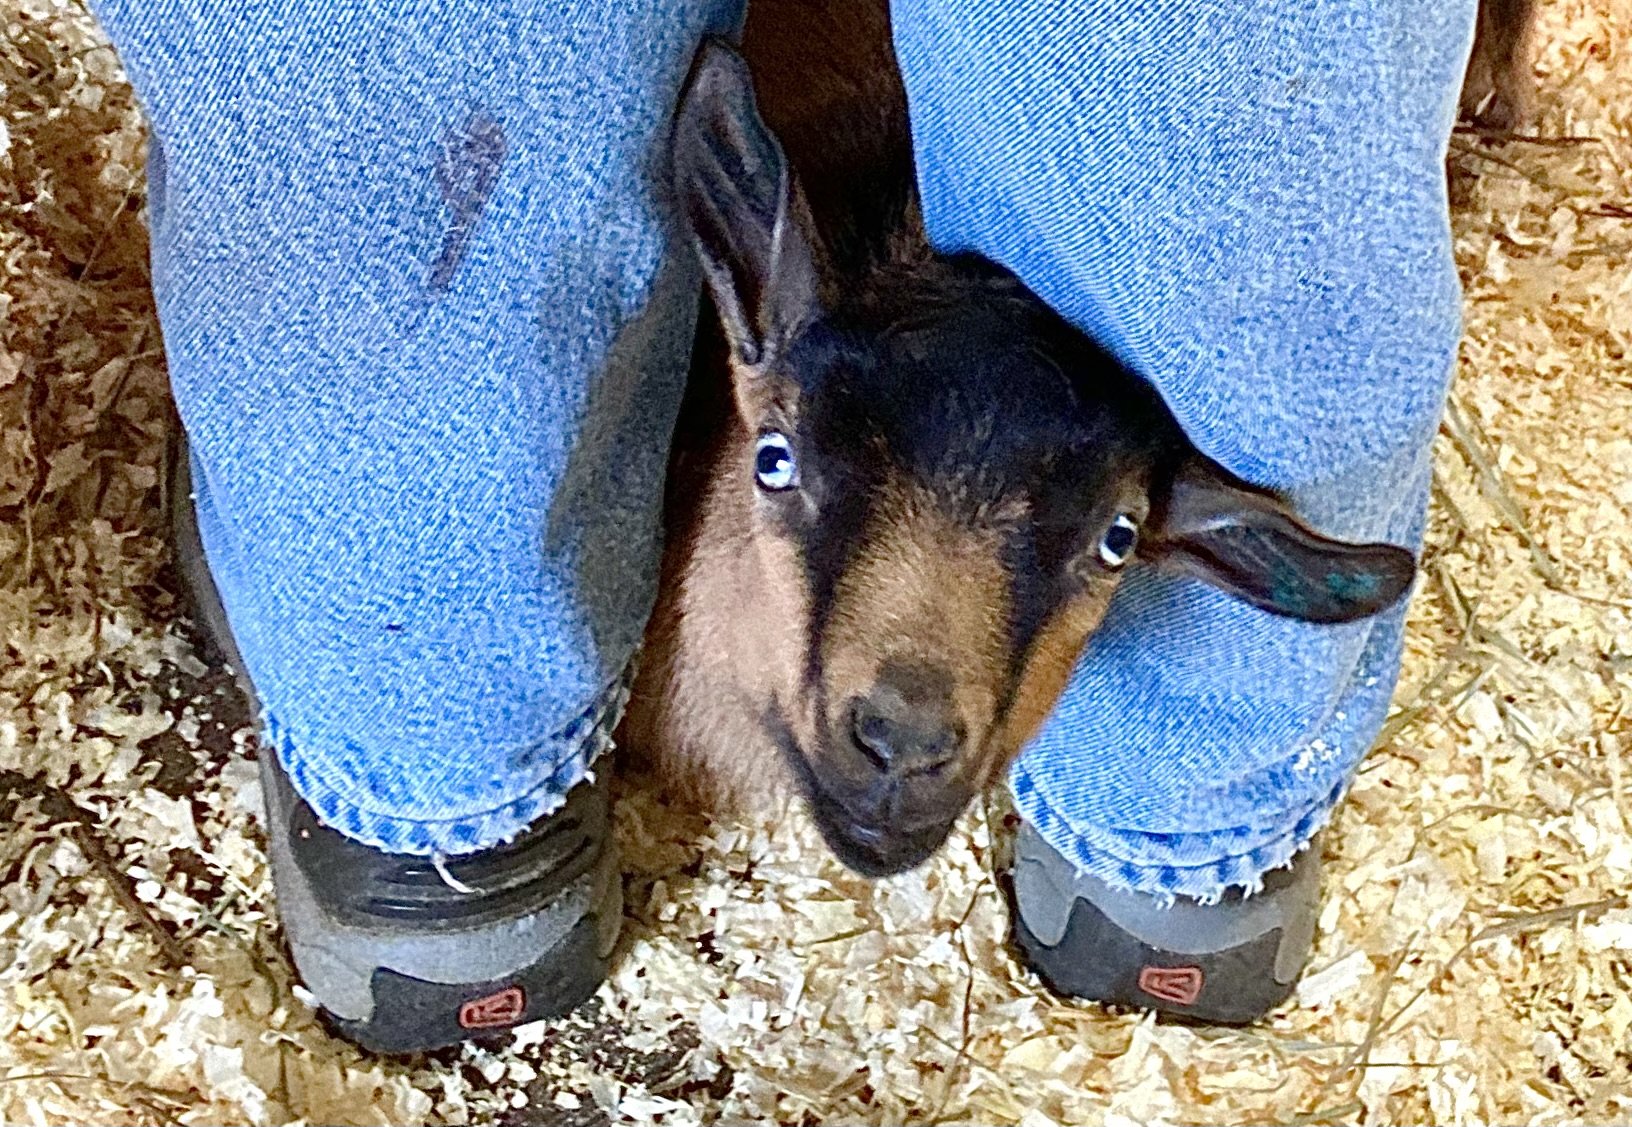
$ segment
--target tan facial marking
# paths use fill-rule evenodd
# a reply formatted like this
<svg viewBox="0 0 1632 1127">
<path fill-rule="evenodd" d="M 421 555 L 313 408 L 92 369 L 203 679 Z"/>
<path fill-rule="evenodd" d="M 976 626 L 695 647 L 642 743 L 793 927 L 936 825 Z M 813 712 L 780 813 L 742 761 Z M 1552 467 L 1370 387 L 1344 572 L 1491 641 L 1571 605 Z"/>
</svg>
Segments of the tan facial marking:
<svg viewBox="0 0 1632 1127">
<path fill-rule="evenodd" d="M 810 615 L 804 568 L 794 544 L 770 529 L 753 481 L 753 438 L 772 410 L 791 420 L 797 407 L 789 384 L 733 364 L 730 375 L 739 416 L 709 453 L 709 472 L 690 511 L 696 522 L 680 529 L 665 553 L 664 574 L 622 734 L 625 740 L 677 790 L 711 810 L 762 809 L 772 796 L 784 795 L 785 773 L 763 724 L 768 710 L 777 705 L 802 746 L 808 746 L 818 727 L 800 691 Z"/>
<path fill-rule="evenodd" d="M 966 731 L 970 748 L 983 743 L 1002 694 L 1009 661 L 1007 635 L 1009 580 L 1000 558 L 1001 539 L 995 531 L 954 521 L 922 488 L 898 481 L 886 484 L 874 505 L 860 548 L 839 581 L 823 645 L 823 669 L 831 723 L 837 725 L 849 701 L 870 691 L 886 661 L 918 663 L 944 670 L 953 679 L 953 710 Z"/>
<path fill-rule="evenodd" d="M 1002 729 L 981 751 L 975 785 L 984 786 L 995 782 L 1025 743 L 1034 736 L 1061 696 L 1089 635 L 1098 628 L 1118 583 L 1108 577 L 1092 581 L 1087 589 L 1057 610 L 1035 637 L 1025 658 L 1025 665 Z"/>
</svg>

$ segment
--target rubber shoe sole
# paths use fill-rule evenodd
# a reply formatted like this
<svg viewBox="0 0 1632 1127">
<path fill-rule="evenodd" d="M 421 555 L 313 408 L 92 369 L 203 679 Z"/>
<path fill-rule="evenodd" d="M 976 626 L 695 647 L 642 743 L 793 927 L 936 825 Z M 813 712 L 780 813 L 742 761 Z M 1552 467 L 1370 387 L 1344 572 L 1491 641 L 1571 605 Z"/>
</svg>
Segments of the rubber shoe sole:
<svg viewBox="0 0 1632 1127">
<path fill-rule="evenodd" d="M 1319 907 L 1320 867 L 1318 846 L 1305 849 L 1289 868 L 1266 874 L 1263 890 L 1246 897 L 1234 889 L 1215 905 L 1182 898 L 1165 907 L 1156 897 L 1118 890 L 1080 871 L 1044 841 L 1034 828 L 1024 822 L 1017 835 L 1010 907 L 1016 942 L 1027 964 L 1058 994 L 1161 1012 L 1207 1023 L 1246 1024 L 1259 1019 L 1290 997 L 1311 949 Z"/>
<path fill-rule="evenodd" d="M 259 755 L 273 888 L 293 964 L 334 1030 L 367 1050 L 396 1054 L 437 1049 L 569 1012 L 591 997 L 605 978 L 622 917 L 622 886 L 610 834 L 608 781 L 592 778 L 574 788 L 563 806 L 505 845 L 435 864 L 428 858 L 383 853 L 326 828 L 294 790 L 270 746 Z M 194 618 L 219 661 L 231 667 L 246 697 L 255 700 L 204 558 L 193 513 L 187 453 L 178 441 L 170 453 L 172 550 Z"/>
<path fill-rule="evenodd" d="M 536 883 L 562 885 L 537 909 L 460 928 L 431 918 L 379 919 L 370 926 L 356 906 L 344 915 L 318 889 L 354 876 L 338 866 L 314 870 L 297 863 L 291 826 L 309 815 L 268 749 L 261 758 L 274 889 L 291 956 L 307 988 L 317 997 L 336 1029 L 353 1042 L 377 1052 L 404 1053 L 441 1047 L 541 1019 L 562 1016 L 591 997 L 605 977 L 621 919 L 621 882 L 611 850 L 603 847 L 587 871 L 563 883 L 546 868 L 536 874 Z M 593 783 L 576 787 L 566 807 L 543 820 L 528 833 L 546 833 L 590 804 L 606 805 L 605 784 Z M 462 897 L 478 913 L 485 890 L 469 884 L 475 891 Z M 446 866 L 450 876 L 464 885 L 467 874 L 456 859 Z M 406 868 L 420 859 L 401 858 Z"/>
</svg>

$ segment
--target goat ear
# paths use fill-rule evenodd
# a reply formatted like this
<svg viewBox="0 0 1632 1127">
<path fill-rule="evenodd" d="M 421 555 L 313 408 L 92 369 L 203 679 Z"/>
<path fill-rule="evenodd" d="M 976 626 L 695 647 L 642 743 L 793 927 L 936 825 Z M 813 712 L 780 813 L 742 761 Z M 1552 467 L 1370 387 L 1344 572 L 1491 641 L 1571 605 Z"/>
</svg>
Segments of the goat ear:
<svg viewBox="0 0 1632 1127">
<path fill-rule="evenodd" d="M 1333 540 L 1310 529 L 1279 498 L 1245 484 L 1204 459 L 1195 458 L 1180 472 L 1152 521 L 1142 553 L 1162 567 L 1198 578 L 1259 608 L 1278 615 L 1319 623 L 1347 622 L 1373 615 L 1399 601 L 1411 584 L 1415 571 L 1415 557 L 1405 549 L 1384 543 L 1356 544 Z"/>
<path fill-rule="evenodd" d="M 680 206 L 736 359 L 750 368 L 764 367 L 815 307 L 818 283 L 811 246 L 800 224 L 804 207 L 783 150 L 758 113 L 749 69 L 741 56 L 722 41 L 710 38 L 702 45 L 681 99 L 671 143 L 672 171 Z"/>
</svg>

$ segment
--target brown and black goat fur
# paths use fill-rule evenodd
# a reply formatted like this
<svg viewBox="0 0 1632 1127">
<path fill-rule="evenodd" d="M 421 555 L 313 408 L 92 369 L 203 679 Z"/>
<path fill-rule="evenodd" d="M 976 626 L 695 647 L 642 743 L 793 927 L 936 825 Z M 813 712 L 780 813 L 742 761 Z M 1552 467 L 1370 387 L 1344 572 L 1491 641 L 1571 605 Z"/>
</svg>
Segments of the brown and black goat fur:
<svg viewBox="0 0 1632 1127">
<path fill-rule="evenodd" d="M 1535 29 L 1539 0 L 1484 0 L 1479 6 L 1476 34 L 1461 96 L 1461 113 L 1468 120 L 1497 131 L 1513 131 L 1526 124 L 1534 113 L 1534 83 L 1532 75 Z"/>
<path fill-rule="evenodd" d="M 1194 576 L 1271 612 L 1325 623 L 1364 617 L 1398 601 L 1414 574 L 1412 554 L 1396 546 L 1339 544 L 1305 527 L 1280 499 L 1239 481 L 1194 449 L 1151 387 L 1048 308 L 1007 270 L 975 255 L 941 255 L 927 246 L 917 217 L 905 102 L 882 5 L 863 0 L 755 1 L 740 56 L 722 42 L 704 45 L 677 115 L 673 148 L 676 189 L 713 301 L 676 440 L 664 576 L 621 742 L 671 782 L 712 804 L 760 806 L 790 789 L 803 799 L 838 856 L 863 874 L 898 872 L 931 854 L 974 793 L 995 779 L 1050 711 L 1115 590 L 1125 556 Z M 768 442 L 777 479 L 768 487 L 762 458 Z"/>
</svg>

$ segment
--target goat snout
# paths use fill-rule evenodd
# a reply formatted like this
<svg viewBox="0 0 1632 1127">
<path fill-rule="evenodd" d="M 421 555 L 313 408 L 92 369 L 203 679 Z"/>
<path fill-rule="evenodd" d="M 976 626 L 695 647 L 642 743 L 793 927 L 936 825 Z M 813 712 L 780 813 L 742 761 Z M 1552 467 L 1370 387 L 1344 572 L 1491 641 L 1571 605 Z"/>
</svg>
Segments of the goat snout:
<svg viewBox="0 0 1632 1127">
<path fill-rule="evenodd" d="M 898 778 L 938 774 L 949 768 L 957 758 L 966 734 L 954 711 L 951 675 L 932 667 L 891 662 L 885 666 L 867 694 L 852 701 L 850 733 L 855 749 L 879 772 Z"/>
</svg>

